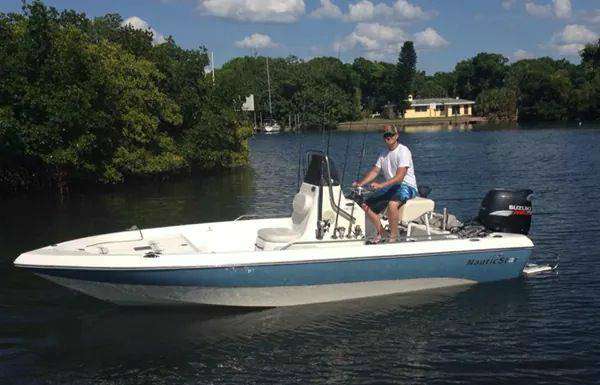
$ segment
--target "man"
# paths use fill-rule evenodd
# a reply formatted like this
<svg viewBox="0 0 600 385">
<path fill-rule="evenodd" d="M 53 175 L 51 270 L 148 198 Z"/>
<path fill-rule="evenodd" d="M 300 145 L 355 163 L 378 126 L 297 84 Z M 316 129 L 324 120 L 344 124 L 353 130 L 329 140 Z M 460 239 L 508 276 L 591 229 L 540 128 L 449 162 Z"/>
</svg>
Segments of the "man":
<svg viewBox="0 0 600 385">
<path fill-rule="evenodd" d="M 376 226 L 377 234 L 371 242 L 376 243 L 384 241 L 384 229 L 378 216 L 387 206 L 387 213 L 390 229 L 390 240 L 395 242 L 398 238 L 399 208 L 408 200 L 417 196 L 417 186 L 411 152 L 407 147 L 398 142 L 398 132 L 395 126 L 385 125 L 383 137 L 388 150 L 380 153 L 376 163 L 368 173 L 359 181 L 353 183 L 354 186 L 361 187 L 370 183 L 371 189 L 377 190 L 361 205 L 369 220 Z M 381 172 L 386 181 L 382 183 L 372 182 Z"/>
</svg>

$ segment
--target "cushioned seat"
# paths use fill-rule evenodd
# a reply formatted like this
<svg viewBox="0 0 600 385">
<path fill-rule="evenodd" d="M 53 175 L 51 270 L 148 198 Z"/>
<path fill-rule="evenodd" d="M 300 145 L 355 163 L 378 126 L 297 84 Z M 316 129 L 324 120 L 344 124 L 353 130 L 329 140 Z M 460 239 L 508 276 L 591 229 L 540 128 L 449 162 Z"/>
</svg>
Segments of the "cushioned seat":
<svg viewBox="0 0 600 385">
<path fill-rule="evenodd" d="M 299 237 L 301 234 L 289 228 L 263 228 L 258 230 L 257 236 L 266 242 L 279 243 L 287 243 L 292 241 Z"/>
<path fill-rule="evenodd" d="M 313 204 L 313 200 L 311 196 L 303 192 L 299 192 L 295 196 L 293 200 L 292 225 L 291 228 L 263 228 L 258 230 L 256 237 L 266 243 L 289 243 L 301 237 Z"/>
<path fill-rule="evenodd" d="M 434 201 L 426 198 L 417 197 L 407 201 L 407 202 L 400 207 L 399 212 L 399 219 L 402 224 L 406 226 L 409 223 L 421 217 L 421 216 L 434 210 L 435 205 Z"/>
</svg>

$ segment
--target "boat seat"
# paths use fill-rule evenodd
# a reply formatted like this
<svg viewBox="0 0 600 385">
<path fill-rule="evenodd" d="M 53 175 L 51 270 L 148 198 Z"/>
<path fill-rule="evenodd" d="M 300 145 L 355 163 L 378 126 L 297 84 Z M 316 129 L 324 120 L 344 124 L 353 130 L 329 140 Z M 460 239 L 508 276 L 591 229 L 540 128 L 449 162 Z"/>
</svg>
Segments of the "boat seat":
<svg viewBox="0 0 600 385">
<path fill-rule="evenodd" d="M 277 243 L 286 243 L 291 242 L 301 236 L 300 233 L 290 228 L 285 228 L 263 228 L 258 230 L 257 236 L 266 242 Z"/>
<path fill-rule="evenodd" d="M 407 226 L 411 222 L 416 220 L 425 214 L 433 211 L 435 206 L 434 201 L 426 198 L 416 197 L 411 199 L 410 199 L 404 204 L 400 207 L 399 212 L 399 220 L 402 225 Z"/>
<path fill-rule="evenodd" d="M 313 198 L 308 194 L 304 192 L 298 192 L 293 199 L 292 226 L 291 227 L 269 228 L 263 228 L 258 230 L 257 237 L 264 242 L 269 243 L 289 243 L 301 237 L 307 220 L 310 214 L 311 209 L 314 205 Z"/>
</svg>

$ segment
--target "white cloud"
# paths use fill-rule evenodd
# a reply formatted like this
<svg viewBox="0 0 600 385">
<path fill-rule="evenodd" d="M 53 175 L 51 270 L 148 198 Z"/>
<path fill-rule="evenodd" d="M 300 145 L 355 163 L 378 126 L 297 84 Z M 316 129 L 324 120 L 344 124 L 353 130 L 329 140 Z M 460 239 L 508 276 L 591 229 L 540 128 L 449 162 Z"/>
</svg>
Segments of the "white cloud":
<svg viewBox="0 0 600 385">
<path fill-rule="evenodd" d="M 595 24 L 600 24 L 600 9 L 596 9 L 596 10 L 585 12 L 582 18 L 588 22 Z"/>
<path fill-rule="evenodd" d="M 374 4 L 370 1 L 366 0 L 362 0 L 357 3 L 348 5 L 349 10 L 346 19 L 349 21 L 355 22 L 372 20 L 375 16 L 375 8 Z"/>
<path fill-rule="evenodd" d="M 241 48 L 251 49 L 255 49 L 274 48 L 278 46 L 278 44 L 272 41 L 270 36 L 258 33 L 254 33 L 253 35 L 247 36 L 243 39 L 235 42 L 235 46 Z"/>
<path fill-rule="evenodd" d="M 581 50 L 583 50 L 585 46 L 584 44 L 578 44 L 575 43 L 571 44 L 561 44 L 551 45 L 550 48 L 554 50 L 557 53 L 561 55 L 568 56 L 578 56 Z"/>
<path fill-rule="evenodd" d="M 393 7 L 398 18 L 409 20 L 418 19 L 423 19 L 427 17 L 424 11 L 419 6 L 413 5 L 409 3 L 405 0 L 398 0 L 393 6 Z"/>
<path fill-rule="evenodd" d="M 420 6 L 414 5 L 405 0 L 397 0 L 391 7 L 385 3 L 374 3 L 369 0 L 362 0 L 348 5 L 348 13 L 344 16 L 345 20 L 352 22 L 363 22 L 378 19 L 406 21 L 422 19 L 426 19 L 434 16 L 436 12 L 425 12 Z"/>
<path fill-rule="evenodd" d="M 570 56 L 577 56 L 581 50 L 585 47 L 586 44 L 595 42 L 599 37 L 597 33 L 589 29 L 585 26 L 576 24 L 566 25 L 563 30 L 553 35 L 550 43 L 542 47 L 552 50 L 561 55 Z"/>
<path fill-rule="evenodd" d="M 337 5 L 333 4 L 331 0 L 321 0 L 321 7 L 317 8 L 309 15 L 314 18 L 330 18 L 335 19 L 342 18 L 343 15 L 341 10 Z"/>
<path fill-rule="evenodd" d="M 549 17 L 553 16 L 560 19 L 569 19 L 572 15 L 572 9 L 571 0 L 552 0 L 552 2 L 547 4 L 538 4 L 528 0 L 525 4 L 525 8 L 528 13 L 533 16 L 542 18 Z"/>
<path fill-rule="evenodd" d="M 449 42 L 442 37 L 435 29 L 431 28 L 426 28 L 424 31 L 418 32 L 414 34 L 415 39 L 415 43 L 417 47 L 426 48 L 440 48 L 449 45 Z"/>
<path fill-rule="evenodd" d="M 571 17 L 572 13 L 572 9 L 571 0 L 553 0 L 553 3 L 554 13 L 557 18 L 565 18 L 567 19 Z"/>
<path fill-rule="evenodd" d="M 552 10 L 550 5 L 539 5 L 532 2 L 526 2 L 525 6 L 526 12 L 533 16 L 538 17 L 551 17 L 552 15 Z"/>
<path fill-rule="evenodd" d="M 592 31 L 585 26 L 576 24 L 566 25 L 562 31 L 553 36 L 554 41 L 568 44 L 573 43 L 582 43 L 582 44 L 594 42 L 598 38 L 598 34 Z"/>
<path fill-rule="evenodd" d="M 161 44 L 165 42 L 164 36 L 150 26 L 148 22 L 136 16 L 132 16 L 124 20 L 121 24 L 121 26 L 130 26 L 131 28 L 146 31 L 151 32 L 153 36 L 153 44 Z"/>
<path fill-rule="evenodd" d="M 528 59 L 532 59 L 536 56 L 531 53 L 527 51 L 522 49 L 517 49 L 511 56 L 511 58 L 515 61 L 523 60 Z"/>
<path fill-rule="evenodd" d="M 402 45 L 407 39 L 407 34 L 401 29 L 397 27 L 384 25 L 377 23 L 359 23 L 352 32 L 341 40 L 334 43 L 334 50 L 346 51 L 353 50 L 359 50 L 369 58 L 376 60 L 383 60 L 385 57 L 397 55 Z"/>
<path fill-rule="evenodd" d="M 505 10 L 509 10 L 515 5 L 516 1 L 517 0 L 503 0 L 501 4 L 502 6 Z"/>
<path fill-rule="evenodd" d="M 277 23 L 289 23 L 296 22 L 305 12 L 305 5 L 304 0 L 199 0 L 198 8 L 205 14 L 232 20 L 254 22 Z"/>
</svg>

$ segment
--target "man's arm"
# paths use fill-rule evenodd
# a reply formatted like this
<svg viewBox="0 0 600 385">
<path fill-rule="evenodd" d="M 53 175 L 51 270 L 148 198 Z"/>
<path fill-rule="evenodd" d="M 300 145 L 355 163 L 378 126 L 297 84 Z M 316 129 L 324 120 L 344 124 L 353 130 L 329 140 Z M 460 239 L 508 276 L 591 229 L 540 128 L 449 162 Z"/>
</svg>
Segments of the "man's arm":
<svg viewBox="0 0 600 385">
<path fill-rule="evenodd" d="M 407 172 L 408 168 L 409 167 L 398 167 L 398 168 L 394 177 L 390 179 L 383 183 L 377 184 L 373 187 L 377 189 L 382 188 L 396 184 L 402 183 Z"/>
<path fill-rule="evenodd" d="M 376 178 L 380 171 L 379 167 L 375 166 L 372 167 L 372 168 L 360 181 L 356 182 L 355 181 L 356 185 L 360 187 L 365 185 L 372 181 Z"/>
</svg>

